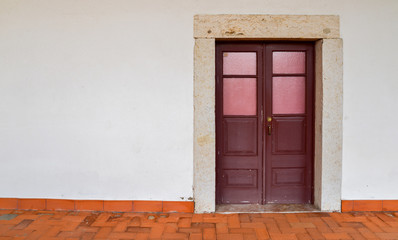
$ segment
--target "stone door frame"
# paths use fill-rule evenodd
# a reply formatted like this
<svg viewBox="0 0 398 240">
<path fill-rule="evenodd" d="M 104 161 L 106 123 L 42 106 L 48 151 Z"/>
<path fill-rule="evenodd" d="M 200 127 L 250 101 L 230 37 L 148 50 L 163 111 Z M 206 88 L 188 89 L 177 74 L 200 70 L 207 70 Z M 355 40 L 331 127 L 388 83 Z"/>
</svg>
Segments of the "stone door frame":
<svg viewBox="0 0 398 240">
<path fill-rule="evenodd" d="M 315 41 L 315 116 L 314 189 L 314 205 L 322 211 L 341 211 L 342 124 L 343 108 L 343 49 L 339 26 L 339 17 L 331 15 L 195 15 L 194 20 L 194 36 L 195 40 L 194 55 L 194 182 L 194 189 L 195 213 L 210 212 L 215 212 L 215 195 L 216 189 L 215 166 L 216 160 L 215 129 L 215 40 L 274 40 Z"/>
</svg>

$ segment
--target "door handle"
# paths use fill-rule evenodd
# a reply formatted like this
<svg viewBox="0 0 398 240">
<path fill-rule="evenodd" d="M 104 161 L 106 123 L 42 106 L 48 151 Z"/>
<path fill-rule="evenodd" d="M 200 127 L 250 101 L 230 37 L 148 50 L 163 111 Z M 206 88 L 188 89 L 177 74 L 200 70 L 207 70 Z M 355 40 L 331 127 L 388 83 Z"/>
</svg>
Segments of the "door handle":
<svg viewBox="0 0 398 240">
<path fill-rule="evenodd" d="M 271 124 L 272 120 L 272 117 L 267 117 L 267 121 L 269 125 L 268 126 L 268 135 L 271 135 L 272 133 L 272 122 Z"/>
</svg>

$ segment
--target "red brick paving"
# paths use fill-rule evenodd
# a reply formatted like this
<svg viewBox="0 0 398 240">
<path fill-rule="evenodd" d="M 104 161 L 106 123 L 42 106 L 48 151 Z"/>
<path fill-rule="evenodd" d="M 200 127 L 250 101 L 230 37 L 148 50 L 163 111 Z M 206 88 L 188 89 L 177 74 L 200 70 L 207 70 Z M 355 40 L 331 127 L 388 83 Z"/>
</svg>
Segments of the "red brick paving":
<svg viewBox="0 0 398 240">
<path fill-rule="evenodd" d="M 146 213 L 79 212 L 75 211 L 38 211 L 0 210 L 0 217 L 6 220 L 0 220 L 0 240 L 11 239 L 41 239 L 45 240 L 62 239 L 131 239 L 142 240 L 157 239 L 220 240 L 240 240 L 263 239 L 283 240 L 330 239 L 398 239 L 398 212 L 363 212 L 341 213 L 293 213 L 285 214 L 279 213 L 247 214 L 205 214 L 171 213 L 156 214 Z"/>
</svg>

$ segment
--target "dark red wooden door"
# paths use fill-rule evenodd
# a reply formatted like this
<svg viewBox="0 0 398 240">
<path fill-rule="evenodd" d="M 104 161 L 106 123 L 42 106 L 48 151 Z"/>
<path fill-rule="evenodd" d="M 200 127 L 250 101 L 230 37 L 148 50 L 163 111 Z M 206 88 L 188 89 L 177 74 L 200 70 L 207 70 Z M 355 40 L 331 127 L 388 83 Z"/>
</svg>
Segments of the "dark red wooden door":
<svg viewBox="0 0 398 240">
<path fill-rule="evenodd" d="M 217 154 L 216 173 L 217 177 L 216 186 L 216 192 L 217 203 L 308 203 L 312 202 L 313 124 L 313 81 L 314 77 L 313 60 L 313 45 L 309 43 L 259 43 L 218 43 L 216 50 L 216 146 Z"/>
</svg>

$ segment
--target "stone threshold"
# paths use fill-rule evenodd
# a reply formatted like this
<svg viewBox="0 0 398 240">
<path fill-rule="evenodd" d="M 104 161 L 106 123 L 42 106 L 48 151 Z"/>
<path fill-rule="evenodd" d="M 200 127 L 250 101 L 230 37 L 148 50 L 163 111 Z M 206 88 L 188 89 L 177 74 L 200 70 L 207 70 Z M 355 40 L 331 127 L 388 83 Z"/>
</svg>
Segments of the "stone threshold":
<svg viewBox="0 0 398 240">
<path fill-rule="evenodd" d="M 223 213 L 227 214 L 238 213 L 301 213 L 318 212 L 322 211 L 311 204 L 267 204 L 263 205 L 257 204 L 222 204 L 216 206 L 216 213 Z"/>
</svg>

